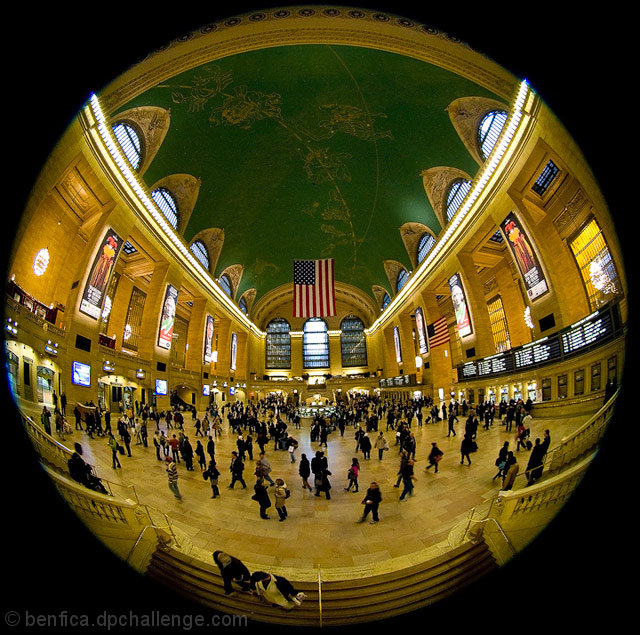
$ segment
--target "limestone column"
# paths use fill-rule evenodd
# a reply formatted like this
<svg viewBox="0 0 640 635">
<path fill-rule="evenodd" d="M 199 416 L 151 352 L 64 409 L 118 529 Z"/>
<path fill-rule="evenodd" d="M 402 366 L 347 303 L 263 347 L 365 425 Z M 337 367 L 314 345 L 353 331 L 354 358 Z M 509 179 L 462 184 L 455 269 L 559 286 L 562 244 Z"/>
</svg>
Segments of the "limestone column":
<svg viewBox="0 0 640 635">
<path fill-rule="evenodd" d="M 443 389 L 446 397 L 452 388 L 453 364 L 450 341 L 435 347 L 429 346 L 429 353 L 424 358 L 424 366 L 422 374 L 423 390 L 424 394 L 432 396 L 437 403 L 439 389 Z M 421 293 L 425 323 L 427 327 L 443 316 L 443 312 L 438 303 L 435 292 L 426 290 Z"/>
</svg>

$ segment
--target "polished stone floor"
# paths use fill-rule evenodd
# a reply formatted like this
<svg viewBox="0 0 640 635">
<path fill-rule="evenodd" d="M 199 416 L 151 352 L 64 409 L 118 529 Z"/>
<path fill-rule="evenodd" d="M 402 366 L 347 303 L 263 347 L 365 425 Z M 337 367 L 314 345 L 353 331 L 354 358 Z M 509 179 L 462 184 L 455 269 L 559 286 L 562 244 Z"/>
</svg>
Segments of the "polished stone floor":
<svg viewBox="0 0 640 635">
<path fill-rule="evenodd" d="M 295 463 L 291 463 L 288 451 L 274 450 L 272 442 L 267 445 L 266 453 L 273 469 L 271 477 L 284 479 L 291 491 L 287 504 L 288 519 L 280 523 L 274 506 L 269 510 L 270 520 L 260 519 L 257 503 L 252 500 L 255 462 L 247 459 L 245 473 L 246 491 L 237 483 L 235 489 L 228 489 L 230 478 L 228 467 L 237 437 L 228 429 L 226 419 L 222 436 L 216 439 L 216 458 L 220 472 L 220 497 L 212 500 L 210 484 L 203 479 L 196 460 L 193 471 L 187 471 L 184 462 L 178 465 L 181 500 L 175 499 L 169 489 L 164 462 L 158 461 L 151 440 L 155 424 L 149 430 L 149 447 L 132 443 L 132 456 L 120 456 L 122 469 L 112 469 L 111 454 L 104 437 L 90 438 L 85 432 L 75 431 L 62 442 L 71 449 L 77 440 L 83 447 L 85 459 L 94 465 L 99 476 L 110 482 L 114 494 L 131 496 L 131 484 L 139 501 L 168 515 L 185 550 L 210 560 L 212 550 L 223 549 L 253 566 L 289 568 L 310 572 L 320 567 L 338 574 L 343 567 L 368 569 L 393 562 L 397 566 L 407 565 L 445 541 L 451 529 L 466 518 L 470 510 L 495 495 L 500 490 L 500 479 L 494 479 L 496 455 L 506 440 L 515 452 L 515 431 L 508 433 L 497 419 L 489 430 L 478 429 L 478 451 L 471 455 L 472 465 L 460 464 L 460 445 L 464 420 L 455 425 L 458 436 L 447 437 L 446 421 L 411 427 L 417 441 L 414 494 L 403 502 L 398 501 L 402 488 L 394 488 L 400 459 L 394 431 L 380 427 L 391 446 L 380 461 L 374 448 L 368 461 L 355 451 L 354 429 L 349 427 L 341 438 L 339 431 L 331 432 L 325 452 L 331 472 L 331 501 L 303 489 L 298 474 L 298 460 L 303 452 L 311 459 L 320 446 L 310 442 L 310 421 L 302 419 L 301 428 L 290 432 L 299 442 Z M 589 417 L 584 416 L 552 420 L 534 418 L 530 433 L 533 439 L 550 429 L 553 448 L 568 434 L 579 428 Z M 379 483 L 382 494 L 379 524 L 357 523 L 363 511 L 362 501 L 368 484 L 374 480 Z M 348 468 L 354 455 L 358 457 L 361 467 L 358 493 L 345 491 Z M 445 452 L 438 473 L 424 471 L 432 441 Z M 184 430 L 195 448 L 197 438 L 192 418 L 186 416 Z M 526 466 L 529 452 L 521 449 L 517 454 L 522 472 Z M 40 409 L 24 405 L 23 409 L 38 421 Z M 259 450 L 254 442 L 254 461 Z M 112 429 L 117 430 L 112 416 Z"/>
</svg>

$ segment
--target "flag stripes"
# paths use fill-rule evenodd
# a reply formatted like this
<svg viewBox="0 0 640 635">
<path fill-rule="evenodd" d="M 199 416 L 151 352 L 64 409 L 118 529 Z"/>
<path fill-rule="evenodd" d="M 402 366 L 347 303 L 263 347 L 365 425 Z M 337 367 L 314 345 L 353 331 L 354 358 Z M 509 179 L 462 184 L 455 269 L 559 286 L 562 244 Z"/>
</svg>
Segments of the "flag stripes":
<svg viewBox="0 0 640 635">
<path fill-rule="evenodd" d="M 450 341 L 450 337 L 446 319 L 445 317 L 442 317 L 431 324 L 427 326 L 427 330 L 429 341 L 429 346 L 433 348 Z"/>
<path fill-rule="evenodd" d="M 336 315 L 334 277 L 334 259 L 323 259 L 319 260 L 294 260 L 293 317 L 303 318 L 332 316 Z"/>
</svg>

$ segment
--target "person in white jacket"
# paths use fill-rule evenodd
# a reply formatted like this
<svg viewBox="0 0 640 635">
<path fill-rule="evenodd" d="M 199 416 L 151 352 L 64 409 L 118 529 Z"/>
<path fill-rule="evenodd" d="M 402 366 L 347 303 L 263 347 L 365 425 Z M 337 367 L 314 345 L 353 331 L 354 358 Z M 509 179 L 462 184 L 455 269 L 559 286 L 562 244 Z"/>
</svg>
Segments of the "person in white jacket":
<svg viewBox="0 0 640 635">
<path fill-rule="evenodd" d="M 261 571 L 256 571 L 251 576 L 251 585 L 260 599 L 290 611 L 297 606 L 301 605 L 306 596 L 304 593 L 296 591 L 292 584 L 284 577 Z"/>
</svg>

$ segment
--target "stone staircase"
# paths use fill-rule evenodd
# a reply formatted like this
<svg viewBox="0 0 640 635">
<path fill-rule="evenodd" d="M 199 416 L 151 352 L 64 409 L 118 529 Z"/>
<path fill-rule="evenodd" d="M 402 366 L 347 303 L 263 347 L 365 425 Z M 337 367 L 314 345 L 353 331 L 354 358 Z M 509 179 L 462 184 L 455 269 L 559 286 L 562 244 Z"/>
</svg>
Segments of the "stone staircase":
<svg viewBox="0 0 640 635">
<path fill-rule="evenodd" d="M 478 580 L 498 566 L 484 541 L 474 543 L 467 542 L 427 562 L 400 570 L 367 577 L 349 577 L 345 574 L 342 579 L 323 580 L 320 591 L 317 579 L 299 581 L 287 575 L 298 591 L 302 591 L 308 596 L 301 606 L 289 611 L 263 603 L 257 597 L 238 592 L 231 596 L 224 596 L 222 579 L 216 566 L 168 547 L 160 547 L 154 552 L 146 572 L 147 576 L 183 594 L 191 600 L 226 614 L 246 616 L 249 621 L 298 626 L 341 626 L 385 619 L 407 613 L 434 603 L 454 593 L 463 587 Z"/>
</svg>

